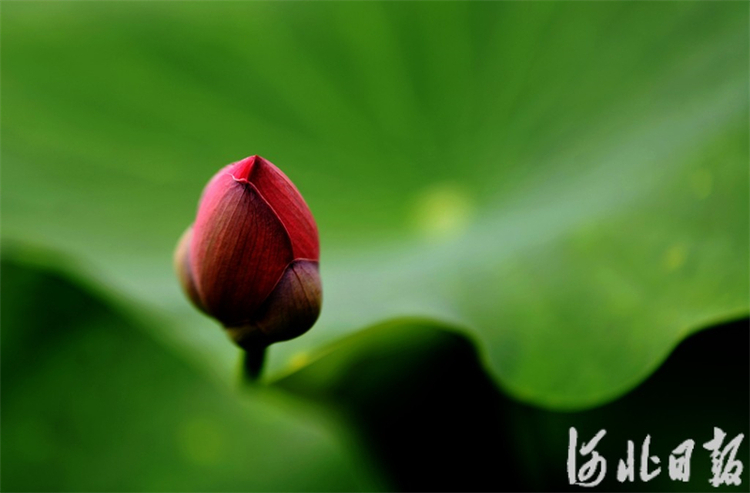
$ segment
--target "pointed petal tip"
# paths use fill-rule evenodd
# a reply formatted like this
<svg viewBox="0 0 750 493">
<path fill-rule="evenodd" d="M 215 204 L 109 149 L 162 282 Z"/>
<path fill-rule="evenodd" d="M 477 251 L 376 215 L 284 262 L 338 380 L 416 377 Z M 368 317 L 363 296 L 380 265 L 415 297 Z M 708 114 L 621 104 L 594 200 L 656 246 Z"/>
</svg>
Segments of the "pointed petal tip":
<svg viewBox="0 0 750 493">
<path fill-rule="evenodd" d="M 283 171 L 271 162 L 260 156 L 254 156 L 256 160 L 246 183 L 251 183 L 274 210 L 286 229 L 293 244 L 295 259 L 319 260 L 319 243 L 317 227 L 311 211 L 296 186 Z"/>
<path fill-rule="evenodd" d="M 229 171 L 234 180 L 239 182 L 248 183 L 250 182 L 250 177 L 257 162 L 260 162 L 264 159 L 257 155 L 252 155 L 235 163 Z"/>
</svg>

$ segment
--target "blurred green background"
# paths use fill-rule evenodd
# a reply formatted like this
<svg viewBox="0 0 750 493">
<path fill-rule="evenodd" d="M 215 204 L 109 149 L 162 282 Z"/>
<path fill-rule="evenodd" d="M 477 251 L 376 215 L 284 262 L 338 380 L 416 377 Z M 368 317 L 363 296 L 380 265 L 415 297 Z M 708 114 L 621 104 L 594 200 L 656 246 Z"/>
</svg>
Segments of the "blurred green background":
<svg viewBox="0 0 750 493">
<path fill-rule="evenodd" d="M 622 422 L 650 406 L 661 429 L 669 406 L 640 388 L 682 340 L 698 329 L 741 320 L 696 336 L 718 338 L 695 355 L 739 399 L 721 405 L 716 416 L 687 399 L 684 426 L 663 437 L 708 434 L 714 425 L 747 433 L 745 352 L 734 354 L 740 365 L 732 369 L 709 363 L 743 342 L 750 295 L 749 6 L 744 2 L 4 2 L 0 11 L 2 45 L 2 489 L 180 491 L 438 489 L 539 489 L 565 487 L 558 478 L 568 422 L 598 421 L 620 437 L 632 430 Z M 278 165 L 297 184 L 315 215 L 321 235 L 324 307 L 320 322 L 308 334 L 270 349 L 267 380 L 274 385 L 250 391 L 238 389 L 238 353 L 217 325 L 196 312 L 181 295 L 170 264 L 173 246 L 193 217 L 201 189 L 221 165 L 258 153 Z M 394 451 L 404 449 L 396 431 L 420 430 L 440 417 L 447 438 L 440 449 L 431 443 L 428 431 L 416 436 L 413 454 L 452 458 L 458 476 L 438 481 L 444 468 L 417 475 Z M 465 436 L 494 437 L 494 449 L 484 460 L 459 460 L 455 450 L 490 446 Z M 446 401 L 472 403 L 455 409 L 466 420 L 445 424 Z M 694 383 L 677 370 L 661 385 L 672 390 Z M 424 410 L 414 389 L 433 389 L 434 408 Z M 397 399 L 409 425 L 387 426 Z M 459 409 L 482 409 L 472 429 Z M 667 482 L 653 488 L 706 488 Z"/>
</svg>

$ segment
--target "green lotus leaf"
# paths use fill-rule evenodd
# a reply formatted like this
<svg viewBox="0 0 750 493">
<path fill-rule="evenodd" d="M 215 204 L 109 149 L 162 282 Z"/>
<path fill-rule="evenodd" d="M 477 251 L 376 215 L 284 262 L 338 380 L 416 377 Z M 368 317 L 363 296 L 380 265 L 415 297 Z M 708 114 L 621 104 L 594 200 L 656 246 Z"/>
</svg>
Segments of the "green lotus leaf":
<svg viewBox="0 0 750 493">
<path fill-rule="evenodd" d="M 15 259 L 3 258 L 2 336 L 3 430 L 3 488 L 9 491 L 349 491 L 379 489 L 375 477 L 369 474 L 359 454 L 348 445 L 344 430 L 299 400 L 264 389 L 250 390 L 240 399 L 232 389 L 222 386 L 164 347 L 137 317 L 131 316 L 91 286 L 63 272 L 36 267 Z"/>
</svg>

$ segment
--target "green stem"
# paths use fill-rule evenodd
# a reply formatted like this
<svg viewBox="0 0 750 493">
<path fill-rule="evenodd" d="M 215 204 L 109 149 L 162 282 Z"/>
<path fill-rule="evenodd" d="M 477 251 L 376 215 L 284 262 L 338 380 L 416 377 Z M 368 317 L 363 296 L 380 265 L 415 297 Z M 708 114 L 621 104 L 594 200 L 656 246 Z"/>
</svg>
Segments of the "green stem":
<svg viewBox="0 0 750 493">
<path fill-rule="evenodd" d="M 267 346 L 260 344 L 259 344 L 248 347 L 245 351 L 243 362 L 243 378 L 246 383 L 251 384 L 257 383 L 262 373 L 266 350 Z"/>
</svg>

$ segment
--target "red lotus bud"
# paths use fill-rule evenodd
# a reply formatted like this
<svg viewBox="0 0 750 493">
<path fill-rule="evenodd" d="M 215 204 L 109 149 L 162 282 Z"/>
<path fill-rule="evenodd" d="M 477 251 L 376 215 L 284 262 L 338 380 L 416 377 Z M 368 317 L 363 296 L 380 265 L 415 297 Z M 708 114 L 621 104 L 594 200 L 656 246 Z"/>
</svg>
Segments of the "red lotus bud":
<svg viewBox="0 0 750 493">
<path fill-rule="evenodd" d="M 318 232 L 311 212 L 296 187 L 275 165 L 258 156 L 252 156 L 222 168 L 209 182 L 202 194 L 195 223 L 182 235 L 175 254 L 175 265 L 183 290 L 196 306 L 222 323 L 236 343 L 245 348 L 262 346 L 299 336 L 311 327 L 319 315 L 322 293 L 318 270 L 319 250 Z"/>
</svg>

